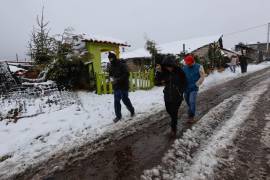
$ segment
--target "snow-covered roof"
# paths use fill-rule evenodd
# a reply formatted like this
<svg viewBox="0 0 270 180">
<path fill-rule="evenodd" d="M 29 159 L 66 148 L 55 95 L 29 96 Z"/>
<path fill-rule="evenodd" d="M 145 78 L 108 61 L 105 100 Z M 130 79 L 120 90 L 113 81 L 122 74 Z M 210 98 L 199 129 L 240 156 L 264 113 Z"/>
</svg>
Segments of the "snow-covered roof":
<svg viewBox="0 0 270 180">
<path fill-rule="evenodd" d="M 130 46 L 125 41 L 109 37 L 102 36 L 98 35 L 92 35 L 94 34 L 89 35 L 85 34 L 81 34 L 83 35 L 83 41 L 88 41 L 92 42 L 105 43 L 116 44 L 122 46 Z"/>
<path fill-rule="evenodd" d="M 133 51 L 127 52 L 120 54 L 120 57 L 124 59 L 135 58 L 147 57 L 151 57 L 151 55 L 146 49 L 142 48 L 138 49 L 137 49 Z"/>
<path fill-rule="evenodd" d="M 210 36 L 197 38 L 182 40 L 172 42 L 163 44 L 157 44 L 158 51 L 159 49 L 161 54 L 179 54 L 182 50 L 183 52 L 183 44 L 185 44 L 185 50 L 190 53 L 197 49 L 201 47 L 209 44 L 215 42 L 217 42 L 221 35 L 218 35 L 214 36 Z M 151 57 L 150 53 L 144 48 L 141 48 L 139 49 L 121 54 L 121 58 L 126 59 L 130 58 L 147 57 Z"/>
</svg>

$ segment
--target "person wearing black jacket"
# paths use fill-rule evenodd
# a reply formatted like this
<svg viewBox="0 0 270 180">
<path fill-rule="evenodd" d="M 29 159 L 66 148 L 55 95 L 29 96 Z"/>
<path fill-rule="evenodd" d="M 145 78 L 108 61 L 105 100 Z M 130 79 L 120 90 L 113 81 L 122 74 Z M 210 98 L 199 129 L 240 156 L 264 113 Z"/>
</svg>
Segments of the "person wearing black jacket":
<svg viewBox="0 0 270 180">
<path fill-rule="evenodd" d="M 241 70 L 242 73 L 246 73 L 247 71 L 248 61 L 246 56 L 245 55 L 244 56 L 242 52 L 242 56 L 241 54 L 239 58 Z"/>
<path fill-rule="evenodd" d="M 114 105 L 116 118 L 113 120 L 115 123 L 122 119 L 121 109 L 121 105 L 120 101 L 122 100 L 125 105 L 130 112 L 132 117 L 134 116 L 135 112 L 134 108 L 128 96 L 129 86 L 129 72 L 127 66 L 125 62 L 119 60 L 113 52 L 109 52 L 108 58 L 109 58 L 111 65 L 110 63 L 109 72 L 109 76 L 111 77 L 113 86 L 114 94 Z"/>
<path fill-rule="evenodd" d="M 174 57 L 168 56 L 162 62 L 161 66 L 157 65 L 156 71 L 157 69 L 156 77 L 157 81 L 161 81 L 161 82 L 165 83 L 165 87 L 163 91 L 164 93 L 164 98 L 166 110 L 170 116 L 171 118 L 171 137 L 176 137 L 177 131 L 178 110 L 183 100 L 183 95 L 186 85 L 186 80 L 185 75 L 182 69 L 176 65 L 176 61 Z"/>
</svg>

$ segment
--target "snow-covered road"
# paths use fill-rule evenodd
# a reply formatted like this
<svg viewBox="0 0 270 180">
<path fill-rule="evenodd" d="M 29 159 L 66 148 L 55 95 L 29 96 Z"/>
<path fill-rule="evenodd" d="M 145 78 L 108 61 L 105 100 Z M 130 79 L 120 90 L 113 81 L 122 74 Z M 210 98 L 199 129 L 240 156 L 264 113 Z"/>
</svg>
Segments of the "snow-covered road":
<svg viewBox="0 0 270 180">
<path fill-rule="evenodd" d="M 266 94 L 266 91 L 269 91 L 270 78 L 259 83 L 250 90 L 242 94 L 237 94 L 225 100 L 217 106 L 212 109 L 204 116 L 190 129 L 186 131 L 180 139 L 176 140 L 169 151 L 163 156 L 162 164 L 150 170 L 146 170 L 142 176 L 143 180 L 158 178 L 167 180 L 168 179 L 183 180 L 206 179 L 204 180 L 214 179 L 214 168 L 218 165 L 220 156 L 224 156 L 221 150 L 226 150 L 228 146 L 232 146 L 232 141 L 236 136 L 240 128 L 250 116 L 255 109 L 256 104 L 261 97 L 261 96 Z M 219 179 L 227 178 L 219 176 Z"/>
</svg>

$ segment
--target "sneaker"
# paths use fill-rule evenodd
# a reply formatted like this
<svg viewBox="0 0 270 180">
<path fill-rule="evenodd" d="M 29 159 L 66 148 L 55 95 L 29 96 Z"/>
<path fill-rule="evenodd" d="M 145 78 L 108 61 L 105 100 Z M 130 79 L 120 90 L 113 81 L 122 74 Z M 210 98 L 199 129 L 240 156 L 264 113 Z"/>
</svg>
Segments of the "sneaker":
<svg viewBox="0 0 270 180">
<path fill-rule="evenodd" d="M 113 122 L 116 123 L 122 119 L 117 117 L 113 119 Z"/>
</svg>

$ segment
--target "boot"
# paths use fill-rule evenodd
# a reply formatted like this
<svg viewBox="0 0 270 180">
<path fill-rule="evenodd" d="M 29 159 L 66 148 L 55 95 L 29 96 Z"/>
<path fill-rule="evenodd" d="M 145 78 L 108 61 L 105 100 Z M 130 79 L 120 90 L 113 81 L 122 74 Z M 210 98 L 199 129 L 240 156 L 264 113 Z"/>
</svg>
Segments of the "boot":
<svg viewBox="0 0 270 180">
<path fill-rule="evenodd" d="M 193 124 L 197 122 L 197 121 L 194 117 L 190 117 L 188 121 L 186 122 L 189 124 Z"/>
<path fill-rule="evenodd" d="M 135 115 L 135 110 L 134 110 L 129 113 L 131 113 L 131 117 L 134 117 Z"/>
<path fill-rule="evenodd" d="M 177 134 L 177 131 L 175 129 L 171 129 L 170 136 L 170 138 L 175 139 Z"/>
<path fill-rule="evenodd" d="M 118 117 L 117 117 L 113 119 L 113 122 L 116 123 L 122 119 Z"/>
</svg>

